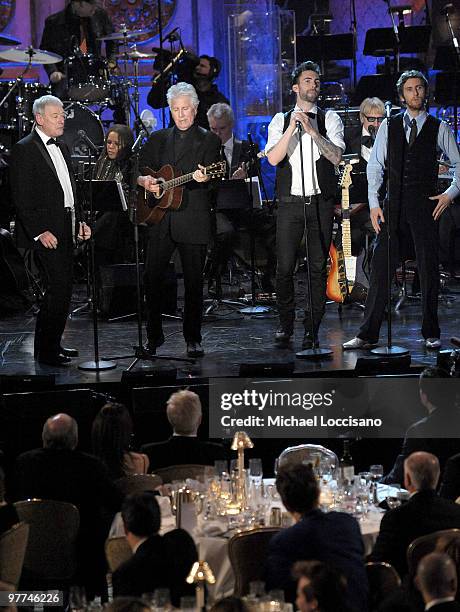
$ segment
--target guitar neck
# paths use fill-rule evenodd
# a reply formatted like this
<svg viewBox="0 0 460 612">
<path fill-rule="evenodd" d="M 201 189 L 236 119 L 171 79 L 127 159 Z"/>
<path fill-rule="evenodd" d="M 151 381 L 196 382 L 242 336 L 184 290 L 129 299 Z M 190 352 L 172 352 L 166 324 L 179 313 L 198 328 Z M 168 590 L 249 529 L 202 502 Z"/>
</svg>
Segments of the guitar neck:
<svg viewBox="0 0 460 612">
<path fill-rule="evenodd" d="M 341 201 L 342 209 L 342 240 L 343 252 L 345 257 L 351 257 L 351 240 L 350 219 L 349 214 L 350 210 L 349 201 L 349 192 L 348 188 L 342 188 L 342 203 Z"/>
<path fill-rule="evenodd" d="M 182 185 L 189 182 L 193 179 L 193 172 L 186 174 L 164 182 L 162 185 L 162 189 L 165 191 L 169 190 Z"/>
</svg>

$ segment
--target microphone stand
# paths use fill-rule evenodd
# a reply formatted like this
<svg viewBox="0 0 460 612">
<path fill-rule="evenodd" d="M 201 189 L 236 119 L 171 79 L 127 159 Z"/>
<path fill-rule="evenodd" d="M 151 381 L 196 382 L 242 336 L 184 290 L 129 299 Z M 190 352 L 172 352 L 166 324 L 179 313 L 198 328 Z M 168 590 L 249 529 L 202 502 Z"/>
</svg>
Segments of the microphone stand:
<svg viewBox="0 0 460 612">
<path fill-rule="evenodd" d="M 306 206 L 311 206 L 311 201 L 307 204 L 305 190 L 305 176 L 302 137 L 302 123 L 296 121 L 297 129 L 297 134 L 300 151 L 300 159 L 302 190 L 304 221 L 305 251 L 305 264 L 307 283 L 308 299 L 308 303 L 310 318 L 310 330 L 314 348 L 302 350 L 296 353 L 296 357 L 300 359 L 317 359 L 330 356 L 332 353 L 331 349 L 325 348 L 316 348 L 317 336 L 315 329 L 313 315 L 312 285 L 311 278 L 309 244 L 309 240 L 306 213 Z M 312 157 L 312 164 L 315 163 Z"/>
<path fill-rule="evenodd" d="M 457 117 L 458 109 L 457 93 L 458 89 L 458 72 L 460 68 L 460 52 L 459 43 L 454 31 L 452 25 L 449 12 L 449 5 L 446 6 L 443 12 L 445 11 L 446 22 L 452 42 L 453 47 L 455 52 L 456 64 L 454 73 L 453 78 L 453 91 L 454 113 L 454 131 L 456 140 L 458 143 L 458 115 Z"/>
<path fill-rule="evenodd" d="M 248 169 L 248 189 L 250 205 L 250 233 L 251 271 L 251 305 L 240 310 L 240 314 L 257 315 L 257 318 L 264 318 L 272 309 L 267 306 L 257 305 L 256 286 L 255 259 L 255 236 L 253 224 L 253 217 L 254 213 L 253 208 L 254 204 L 253 201 L 254 197 L 253 192 L 252 173 L 252 169 L 256 168 L 256 174 L 259 178 L 260 182 L 260 170 L 257 161 L 257 156 L 254 149 L 254 144 L 252 140 L 251 134 L 248 134 L 248 138 L 250 145 L 250 157 Z"/>
<path fill-rule="evenodd" d="M 392 232 L 391 223 L 391 192 L 390 187 L 391 141 L 390 133 L 391 121 L 391 103 L 385 104 L 387 127 L 387 164 L 386 199 L 387 205 L 385 211 L 387 238 L 387 346 L 378 347 L 371 350 L 372 354 L 383 356 L 400 356 L 410 353 L 406 348 L 398 346 L 392 345 L 392 311 L 391 306 L 392 292 L 391 290 L 392 286 L 391 255 L 391 236 Z"/>
<path fill-rule="evenodd" d="M 89 214 L 91 232 L 90 243 L 90 248 L 92 291 L 93 338 L 94 352 L 94 360 L 84 362 L 78 365 L 78 370 L 99 371 L 113 369 L 117 365 L 115 361 L 107 360 L 99 360 L 98 318 L 97 307 L 97 277 L 95 261 L 95 244 L 94 235 L 95 221 L 93 205 L 92 180 L 92 175 L 91 166 L 92 158 L 91 147 L 88 146 L 88 162 L 90 170 L 88 192 Z"/>
</svg>

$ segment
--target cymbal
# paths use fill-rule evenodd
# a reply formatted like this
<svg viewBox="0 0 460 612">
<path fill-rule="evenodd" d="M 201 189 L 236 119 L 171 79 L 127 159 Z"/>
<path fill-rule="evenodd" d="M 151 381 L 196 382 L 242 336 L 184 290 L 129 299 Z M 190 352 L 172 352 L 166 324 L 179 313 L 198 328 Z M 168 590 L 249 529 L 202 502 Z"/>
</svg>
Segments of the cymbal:
<svg viewBox="0 0 460 612">
<path fill-rule="evenodd" d="M 0 51 L 0 59 L 12 62 L 27 64 L 30 62 L 30 57 L 32 57 L 31 62 L 33 64 L 40 64 L 40 65 L 57 63 L 63 60 L 62 56 L 57 54 L 30 47 L 26 49 L 11 49 Z"/>
<path fill-rule="evenodd" d="M 142 36 L 148 34 L 155 34 L 154 30 L 148 29 L 142 30 L 136 30 L 130 31 L 124 30 L 126 31 L 115 32 L 111 34 L 97 38 L 97 40 L 102 41 L 114 41 L 134 38 Z"/>
<path fill-rule="evenodd" d="M 20 40 L 14 37 L 8 35 L 2 34 L 0 34 L 0 45 L 17 45 L 22 44 Z"/>
<path fill-rule="evenodd" d="M 119 59 L 124 60 L 122 59 L 137 60 L 155 58 L 157 54 L 153 53 L 148 53 L 142 52 L 136 49 L 135 49 L 125 52 L 127 53 L 121 53 L 116 56 L 118 60 Z"/>
</svg>

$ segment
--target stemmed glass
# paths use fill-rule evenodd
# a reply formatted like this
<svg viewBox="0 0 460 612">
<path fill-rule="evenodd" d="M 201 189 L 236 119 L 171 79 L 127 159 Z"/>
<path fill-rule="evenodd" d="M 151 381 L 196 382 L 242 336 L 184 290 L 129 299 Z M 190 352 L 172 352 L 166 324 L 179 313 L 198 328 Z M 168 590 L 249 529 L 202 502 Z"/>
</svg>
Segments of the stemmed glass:
<svg viewBox="0 0 460 612">
<path fill-rule="evenodd" d="M 373 464 L 375 465 L 371 465 L 369 471 L 371 476 L 371 480 L 373 484 L 373 504 L 378 506 L 379 502 L 377 493 L 378 491 L 378 487 L 377 482 L 382 478 L 384 473 L 383 469 L 383 465 L 377 464 Z"/>
</svg>

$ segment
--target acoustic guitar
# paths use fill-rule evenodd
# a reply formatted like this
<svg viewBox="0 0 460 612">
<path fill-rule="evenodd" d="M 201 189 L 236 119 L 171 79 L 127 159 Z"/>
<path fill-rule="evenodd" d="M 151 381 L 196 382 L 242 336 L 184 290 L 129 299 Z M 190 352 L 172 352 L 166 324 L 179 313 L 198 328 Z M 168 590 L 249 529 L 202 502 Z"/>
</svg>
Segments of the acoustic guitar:
<svg viewBox="0 0 460 612">
<path fill-rule="evenodd" d="M 342 246 L 337 246 L 331 243 L 329 254 L 330 259 L 326 293 L 328 298 L 336 302 L 342 303 L 346 302 L 353 288 L 356 275 L 356 257 L 352 256 L 351 245 L 351 238 L 350 219 L 352 212 L 349 201 L 349 188 L 352 183 L 351 172 L 354 164 L 359 162 L 359 158 L 353 158 L 353 157 L 341 162 L 342 170 L 339 185 L 341 188 L 341 202 L 342 220 L 341 224 L 342 232 Z"/>
<path fill-rule="evenodd" d="M 166 165 L 156 172 L 148 168 L 143 168 L 143 174 L 152 176 L 157 180 L 160 186 L 160 190 L 158 194 L 150 193 L 143 188 L 139 188 L 137 204 L 137 223 L 140 224 L 154 225 L 160 223 L 167 210 L 177 210 L 181 206 L 183 194 L 183 186 L 187 183 L 193 180 L 193 172 L 187 174 L 181 175 L 179 170 L 170 165 Z M 202 172 L 211 178 L 216 178 L 224 176 L 226 171 L 226 161 L 219 161 L 205 167 Z"/>
</svg>

